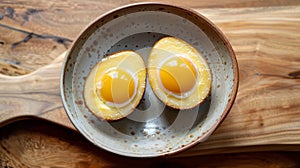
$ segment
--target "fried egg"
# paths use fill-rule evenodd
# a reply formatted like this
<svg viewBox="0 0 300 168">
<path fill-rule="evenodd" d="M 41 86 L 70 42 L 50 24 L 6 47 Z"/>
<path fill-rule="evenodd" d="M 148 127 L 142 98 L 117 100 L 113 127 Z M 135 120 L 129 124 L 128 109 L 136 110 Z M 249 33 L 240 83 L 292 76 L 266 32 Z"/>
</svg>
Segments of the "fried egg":
<svg viewBox="0 0 300 168">
<path fill-rule="evenodd" d="M 102 119 L 109 120 L 117 120 L 127 116 L 133 111 L 140 101 L 143 95 L 145 89 L 146 71 L 145 65 L 143 60 L 140 55 L 133 51 L 122 51 L 111 55 L 105 58 L 98 63 L 92 68 L 85 81 L 84 92 L 84 97 L 85 103 L 89 110 L 98 117 Z"/>
<path fill-rule="evenodd" d="M 164 37 L 155 43 L 150 53 L 148 60 L 148 77 L 152 89 L 158 98 L 168 106 L 178 109 L 187 109 L 195 107 L 208 97 L 211 87 L 212 81 L 212 77 L 209 66 L 204 58 L 196 49 L 186 42 L 180 39 L 173 37 Z"/>
</svg>

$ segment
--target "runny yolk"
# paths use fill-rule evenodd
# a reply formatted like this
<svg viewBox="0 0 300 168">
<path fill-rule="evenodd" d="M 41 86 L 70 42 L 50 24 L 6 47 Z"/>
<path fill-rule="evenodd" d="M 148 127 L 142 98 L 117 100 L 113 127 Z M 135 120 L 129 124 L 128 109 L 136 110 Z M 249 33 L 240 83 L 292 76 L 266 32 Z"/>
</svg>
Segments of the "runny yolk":
<svg viewBox="0 0 300 168">
<path fill-rule="evenodd" d="M 119 104 L 123 103 L 127 101 L 133 96 L 134 92 L 134 80 L 132 76 L 127 72 L 123 70 L 113 69 L 115 70 L 111 70 L 104 74 L 100 81 L 97 81 L 97 95 L 107 101 L 110 102 L 114 103 Z"/>
<path fill-rule="evenodd" d="M 181 57 L 172 57 L 162 64 L 162 65 L 159 71 L 161 81 L 163 86 L 168 90 L 176 94 L 179 94 L 187 92 L 191 90 L 194 86 L 196 82 L 196 70 L 192 63 L 193 62 L 191 62 L 185 58 Z"/>
</svg>

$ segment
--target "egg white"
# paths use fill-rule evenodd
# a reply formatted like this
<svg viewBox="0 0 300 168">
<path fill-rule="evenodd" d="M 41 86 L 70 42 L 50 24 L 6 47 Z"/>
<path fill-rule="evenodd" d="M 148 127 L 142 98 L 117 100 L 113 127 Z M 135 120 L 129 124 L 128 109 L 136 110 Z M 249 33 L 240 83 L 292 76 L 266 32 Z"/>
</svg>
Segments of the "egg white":
<svg viewBox="0 0 300 168">
<path fill-rule="evenodd" d="M 140 55 L 132 51 L 123 51 L 116 53 L 109 56 L 99 62 L 93 67 L 88 75 L 85 80 L 84 93 L 83 92 L 85 104 L 90 111 L 99 118 L 107 120 L 117 120 L 127 116 L 133 111 L 140 101 L 142 97 L 145 90 L 146 70 L 144 62 Z M 100 78 L 109 70 L 113 69 L 111 68 L 116 68 L 124 70 L 129 73 L 132 74 L 135 82 L 135 92 L 133 96 L 127 101 L 121 104 L 114 103 L 105 101 L 97 96 L 96 87 L 95 76 L 98 76 Z"/>
<path fill-rule="evenodd" d="M 180 39 L 173 37 L 164 37 L 155 43 L 149 55 L 147 69 L 149 81 L 152 89 L 158 98 L 167 105 L 174 108 L 179 109 L 187 109 L 192 108 L 196 106 L 202 102 L 208 97 L 211 87 L 212 81 L 212 77 L 209 66 L 206 61 L 204 57 L 194 48 L 186 42 Z M 197 74 L 197 78 L 194 86 L 192 90 L 186 93 L 181 95 L 175 94 L 171 92 L 166 90 L 162 85 L 160 78 L 159 71 L 163 63 L 163 62 L 175 56 L 181 56 L 187 59 L 192 63 L 196 70 Z"/>
<path fill-rule="evenodd" d="M 189 55 L 183 54 L 175 54 L 173 55 L 169 55 L 169 56 L 162 59 L 162 60 L 163 61 L 158 64 L 156 73 L 157 73 L 159 84 L 162 90 L 167 93 L 167 94 L 175 97 L 179 99 L 187 98 L 189 96 L 195 91 L 197 84 L 198 83 L 200 82 L 199 75 L 199 73 L 197 67 L 193 64 L 191 65 L 195 68 L 196 72 L 196 80 L 194 85 L 192 89 L 187 92 L 182 93 L 178 94 L 175 93 L 170 91 L 163 86 L 160 75 L 160 70 L 161 70 L 164 63 L 171 59 L 175 57 L 182 57 L 190 61 L 191 63 L 191 61 L 188 56 Z"/>
<path fill-rule="evenodd" d="M 129 104 L 135 97 L 137 92 L 138 80 L 138 74 L 132 71 L 130 71 L 127 69 L 121 68 L 123 69 L 119 68 L 113 67 L 115 68 L 111 68 L 103 72 L 101 77 L 99 78 L 102 78 L 102 76 L 112 70 L 119 69 L 117 70 L 122 70 L 128 73 L 133 78 L 134 82 L 134 92 L 132 96 L 126 101 L 122 103 L 116 103 L 107 101 L 102 98 L 98 96 L 97 97 L 107 104 L 107 105 L 112 107 L 119 108 L 123 107 Z M 100 88 L 102 87 L 98 85 L 101 85 L 101 83 L 99 80 L 98 82 L 94 81 L 96 83 L 96 87 L 99 88 Z"/>
</svg>

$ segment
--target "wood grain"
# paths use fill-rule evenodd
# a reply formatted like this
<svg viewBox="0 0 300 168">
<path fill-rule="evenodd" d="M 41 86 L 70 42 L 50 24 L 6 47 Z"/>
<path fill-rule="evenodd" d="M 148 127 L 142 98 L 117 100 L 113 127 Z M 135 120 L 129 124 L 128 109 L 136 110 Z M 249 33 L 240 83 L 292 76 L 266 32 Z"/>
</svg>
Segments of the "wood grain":
<svg viewBox="0 0 300 168">
<path fill-rule="evenodd" d="M 246 146 L 258 144 L 299 144 L 300 112 L 300 59 L 299 55 L 300 43 L 300 36 L 298 27 L 300 27 L 300 9 L 298 5 L 297 7 L 275 7 L 267 9 L 263 8 L 255 8 L 228 10 L 224 9 L 217 15 L 211 10 L 197 10 L 212 19 L 223 30 L 233 46 L 236 53 L 240 70 L 240 84 L 237 98 L 232 110 L 221 126 L 209 140 L 196 148 L 195 151 L 199 149 L 208 149 L 211 145 L 215 147 L 234 146 Z"/>
<path fill-rule="evenodd" d="M 46 119 L 60 124 L 67 127 L 71 128 L 75 130 L 73 126 L 70 122 L 62 106 L 59 88 L 59 82 L 62 62 L 65 54 L 63 54 L 58 57 L 50 64 L 39 69 L 29 74 L 21 76 L 16 77 L 6 76 L 0 74 L 0 105 L 1 109 L 0 114 L 0 125 L 4 125 L 19 119 L 31 117 L 37 117 Z"/>
<path fill-rule="evenodd" d="M 127 4 L 141 1 L 139 0 L 123 0 L 109 1 L 87 0 L 53 0 L 49 1 L 45 0 L 2 0 L 0 3 L 0 30 L 1 34 L 0 39 L 0 61 L 4 61 L 10 64 L 16 64 L 28 71 L 33 71 L 48 64 L 69 47 L 71 43 L 85 26 L 100 15 L 116 7 Z M 204 1 L 206 0 L 193 0 L 189 1 L 175 0 L 161 0 L 161 2 L 175 4 L 179 6 L 183 6 L 198 9 L 212 8 L 212 12 L 209 13 L 217 15 L 222 11 L 220 8 L 230 8 L 228 9 L 251 7 L 267 7 L 262 10 L 273 10 L 268 7 L 300 6 L 299 0 L 274 0 L 270 1 L 252 0 L 223 0 L 221 4 L 218 0 Z M 33 33 L 41 36 L 32 36 Z M 4 27 L 9 26 L 10 28 Z"/>
<path fill-rule="evenodd" d="M 176 0 L 171 3 L 193 8 L 213 21 L 225 33 L 233 47 L 238 60 L 240 71 L 240 84 L 237 98 L 231 111 L 223 123 L 207 141 L 177 156 L 193 156 L 197 155 L 247 151 L 264 151 L 268 150 L 299 151 L 300 137 L 300 32 L 300 2 L 295 0 L 287 1 L 282 0 L 268 1 L 242 1 L 226 0 L 221 4 L 217 1 L 180 1 Z M 74 129 L 67 117 L 61 102 L 59 90 L 59 77 L 63 52 L 68 48 L 79 33 L 87 24 L 101 14 L 115 7 L 135 1 L 125 1 L 101 2 L 93 0 L 82 1 L 78 0 L 54 1 L 23 0 L 9 1 L 0 1 L 0 72 L 5 75 L 0 75 L 0 119 L 2 126 L 21 118 L 14 118 L 19 116 L 28 117 L 37 116 Z M 53 164 L 58 162 L 62 165 L 62 156 L 67 155 L 74 159 L 80 159 L 69 164 L 78 166 L 89 163 L 91 168 L 101 161 L 105 165 L 111 164 L 111 158 L 123 160 L 115 155 L 107 157 L 107 152 L 102 151 L 95 156 L 90 153 L 86 154 L 87 150 L 99 150 L 80 140 L 71 140 L 66 143 L 62 139 L 50 137 L 42 132 L 44 128 L 37 128 L 36 132 L 17 131 L 21 128 L 12 126 L 10 130 L 14 133 L 8 134 L 1 128 L 1 145 L 0 150 L 5 154 L 5 158 L 13 158 L 17 159 L 16 165 L 34 167 L 28 160 L 35 158 L 37 164 L 46 158 L 51 160 Z M 61 153 L 52 152 L 38 148 L 29 153 L 25 153 L 22 145 L 15 147 L 18 143 L 35 142 L 34 138 L 25 138 L 25 136 L 38 138 L 57 147 Z M 249 158 L 258 162 L 254 155 L 245 154 L 245 158 Z M 244 158 L 235 155 L 231 160 Z M 37 157 L 40 152 L 46 152 L 41 157 Z M 23 75 L 18 77 L 6 76 L 8 75 Z M 45 128 L 49 132 L 53 131 L 49 128 Z M 73 132 L 69 138 L 77 134 Z M 223 158 L 230 159 L 232 155 Z M 277 158 L 270 154 L 272 159 Z M 50 159 L 56 158 L 57 162 Z M 172 163 L 178 163 L 175 159 Z"/>
<path fill-rule="evenodd" d="M 283 167 L 296 168 L 300 166 L 299 156 L 299 152 L 253 152 L 234 154 L 229 154 L 209 155 L 197 157 L 179 158 L 170 158 L 164 157 L 145 159 L 122 157 L 100 149 L 95 147 L 80 135 L 56 125 L 46 122 L 30 120 L 13 123 L 0 129 L 0 167 L 58 167 L 63 168 L 76 167 L 80 168 L 107 167 L 131 167 L 158 167 L 202 167 L 211 168 L 219 167 L 223 168 L 242 167 L 250 168 L 263 167 Z M 291 148 L 293 147 L 281 146 L 281 148 Z M 56 130 L 46 132 L 43 130 Z"/>
<path fill-rule="evenodd" d="M 235 50 L 240 68 L 241 76 L 239 92 L 235 103 L 229 115 L 222 125 L 208 141 L 194 148 L 194 154 L 203 149 L 213 149 L 223 147 L 231 147 L 270 144 L 298 144 L 300 132 L 300 76 L 296 74 L 300 69 L 300 60 L 298 55 L 300 47 L 300 43 L 298 31 L 295 27 L 300 27 L 299 17 L 300 15 L 300 7 L 273 7 L 272 9 L 258 8 L 236 9 L 222 9 L 217 15 L 215 9 L 197 10 L 213 20 L 225 33 L 229 38 Z M 59 82 L 60 68 L 63 54 L 55 61 L 49 65 L 41 68 L 29 75 L 16 78 L 10 77 L 0 76 L 2 79 L 0 83 L 3 89 L 1 92 L 2 105 L 1 118 L 2 122 L 7 118 L 16 117 L 21 114 L 39 116 L 67 126 L 71 125 L 63 110 L 59 93 Z M 228 17 L 215 17 L 220 15 Z"/>
</svg>

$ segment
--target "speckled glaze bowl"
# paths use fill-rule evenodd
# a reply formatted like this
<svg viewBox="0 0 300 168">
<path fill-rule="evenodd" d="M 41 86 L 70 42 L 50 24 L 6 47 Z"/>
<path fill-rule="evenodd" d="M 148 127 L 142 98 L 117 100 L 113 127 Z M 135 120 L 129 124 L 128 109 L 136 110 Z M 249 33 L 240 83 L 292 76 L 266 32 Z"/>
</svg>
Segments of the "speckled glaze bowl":
<svg viewBox="0 0 300 168">
<path fill-rule="evenodd" d="M 68 53 L 64 61 L 61 79 L 61 94 L 65 109 L 70 119 L 79 132 L 96 145 L 104 149 L 121 155 L 135 157 L 153 157 L 172 154 L 189 148 L 207 139 L 220 124 L 229 111 L 237 94 L 238 82 L 238 68 L 236 59 L 231 46 L 221 31 L 210 21 L 195 11 L 167 4 L 151 3 L 141 3 L 124 6 L 109 12 L 101 16 L 88 26 L 79 36 Z M 173 36 L 185 40 L 203 54 L 209 64 L 213 78 L 210 96 L 202 103 L 193 109 L 185 110 L 175 110 L 164 105 L 154 94 L 147 79 L 146 89 L 142 100 L 133 113 L 121 120 L 110 122 L 98 119 L 87 108 L 83 99 L 83 89 L 86 77 L 93 66 L 104 57 L 112 53 L 123 50 L 133 50 L 141 54 L 146 63 L 151 48 L 156 41 L 165 36 Z"/>
</svg>

